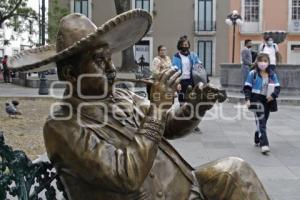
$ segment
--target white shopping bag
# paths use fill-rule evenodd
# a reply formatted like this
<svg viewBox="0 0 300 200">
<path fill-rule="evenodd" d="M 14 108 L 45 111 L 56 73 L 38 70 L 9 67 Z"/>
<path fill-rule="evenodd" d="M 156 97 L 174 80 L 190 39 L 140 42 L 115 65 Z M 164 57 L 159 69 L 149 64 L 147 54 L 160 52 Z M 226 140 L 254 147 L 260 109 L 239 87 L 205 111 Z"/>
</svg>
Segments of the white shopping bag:
<svg viewBox="0 0 300 200">
<path fill-rule="evenodd" d="M 273 93 L 275 89 L 275 84 L 271 83 L 268 84 L 267 93 L 267 98 L 269 95 L 270 97 L 272 93 Z"/>
</svg>

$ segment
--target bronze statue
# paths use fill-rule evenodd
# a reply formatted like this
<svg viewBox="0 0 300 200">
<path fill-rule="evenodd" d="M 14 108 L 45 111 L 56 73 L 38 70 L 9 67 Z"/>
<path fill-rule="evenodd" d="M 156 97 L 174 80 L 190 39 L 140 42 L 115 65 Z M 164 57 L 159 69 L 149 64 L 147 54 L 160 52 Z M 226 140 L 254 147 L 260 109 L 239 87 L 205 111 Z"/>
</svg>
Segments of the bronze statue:
<svg viewBox="0 0 300 200">
<path fill-rule="evenodd" d="M 268 200 L 269 198 L 257 176 L 248 164 L 241 159 L 232 157 L 208 163 L 196 168 L 191 167 L 166 140 L 182 137 L 190 133 L 200 121 L 207 111 L 212 108 L 215 102 L 221 102 L 225 100 L 224 94 L 214 87 L 199 85 L 189 89 L 186 95 L 187 103 L 176 110 L 171 108 L 174 92 L 179 81 L 179 73 L 171 69 L 162 71 L 153 81 L 151 92 L 151 102 L 134 94 L 130 91 L 112 88 L 117 74 L 111 59 L 112 53 L 120 51 L 133 45 L 147 33 L 152 22 L 151 16 L 145 11 L 139 10 L 131 10 L 112 19 L 98 28 L 85 16 L 78 14 L 71 14 L 63 18 L 60 23 L 56 48 L 52 46 L 26 51 L 21 54 L 10 59 L 9 66 L 16 71 L 33 71 L 46 69 L 52 62 L 56 62 L 59 79 L 71 83 L 64 93 L 72 96 L 63 100 L 64 105 L 46 122 L 44 129 L 44 138 L 48 155 L 58 172 L 65 186 L 69 198 L 73 200 L 152 200 L 156 199 L 177 200 L 195 200 L 199 199 L 222 200 Z M 80 90 L 75 89 L 80 84 Z M 189 119 L 183 118 L 192 115 Z M 89 78 L 85 77 L 88 73 Z"/>
</svg>

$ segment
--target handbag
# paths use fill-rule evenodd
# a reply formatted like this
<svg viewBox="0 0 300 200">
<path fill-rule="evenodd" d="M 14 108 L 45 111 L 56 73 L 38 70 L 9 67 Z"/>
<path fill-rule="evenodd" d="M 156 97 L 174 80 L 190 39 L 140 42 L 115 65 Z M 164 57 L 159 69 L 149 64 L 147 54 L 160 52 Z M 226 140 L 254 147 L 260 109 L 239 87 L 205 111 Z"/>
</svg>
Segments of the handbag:
<svg viewBox="0 0 300 200">
<path fill-rule="evenodd" d="M 269 106 L 270 112 L 277 112 L 278 110 L 277 100 L 275 98 L 273 101 L 269 102 Z"/>
<path fill-rule="evenodd" d="M 203 65 L 199 63 L 200 64 L 197 64 L 193 65 L 192 73 L 192 77 L 194 85 L 196 85 L 201 82 L 205 84 L 207 84 L 208 83 L 207 74 L 205 69 Z"/>
</svg>

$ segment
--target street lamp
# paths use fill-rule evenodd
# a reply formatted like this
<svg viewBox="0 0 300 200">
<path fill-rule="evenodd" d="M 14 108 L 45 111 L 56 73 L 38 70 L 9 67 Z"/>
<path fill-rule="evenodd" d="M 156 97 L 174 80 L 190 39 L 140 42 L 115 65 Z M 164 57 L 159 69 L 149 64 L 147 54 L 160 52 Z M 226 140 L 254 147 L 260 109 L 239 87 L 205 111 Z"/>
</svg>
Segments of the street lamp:
<svg viewBox="0 0 300 200">
<path fill-rule="evenodd" d="M 230 13 L 227 17 L 225 21 L 227 25 L 232 26 L 233 26 L 233 40 L 232 57 L 232 63 L 234 63 L 235 51 L 235 37 L 236 25 L 241 26 L 243 23 L 242 17 L 239 14 L 237 10 L 233 10 L 232 13 Z"/>
<path fill-rule="evenodd" d="M 46 42 L 45 37 L 45 23 L 46 25 L 45 18 L 46 9 L 45 6 L 45 0 L 42 0 L 42 4 L 41 8 L 42 12 L 42 20 L 40 25 L 39 23 L 40 31 L 40 35 L 42 43 L 43 47 L 44 46 Z M 39 88 L 39 92 L 38 90 L 39 95 L 48 95 L 49 93 L 47 79 L 45 75 L 45 72 L 41 72 L 40 79 Z"/>
</svg>

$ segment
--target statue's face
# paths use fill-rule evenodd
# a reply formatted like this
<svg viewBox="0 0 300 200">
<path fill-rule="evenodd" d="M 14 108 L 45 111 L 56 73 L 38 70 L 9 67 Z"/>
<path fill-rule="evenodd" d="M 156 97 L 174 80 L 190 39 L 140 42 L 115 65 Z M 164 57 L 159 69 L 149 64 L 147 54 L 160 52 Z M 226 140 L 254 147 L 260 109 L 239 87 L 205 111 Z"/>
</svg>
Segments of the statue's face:
<svg viewBox="0 0 300 200">
<path fill-rule="evenodd" d="M 82 58 L 82 62 L 80 64 L 80 75 L 85 76 L 78 80 L 78 84 L 81 84 L 81 93 L 84 95 L 93 95 L 93 96 L 105 94 L 110 91 L 114 80 L 116 75 L 116 70 L 111 58 L 111 51 L 108 48 L 104 48 L 90 52 L 85 55 L 83 54 Z"/>
</svg>

